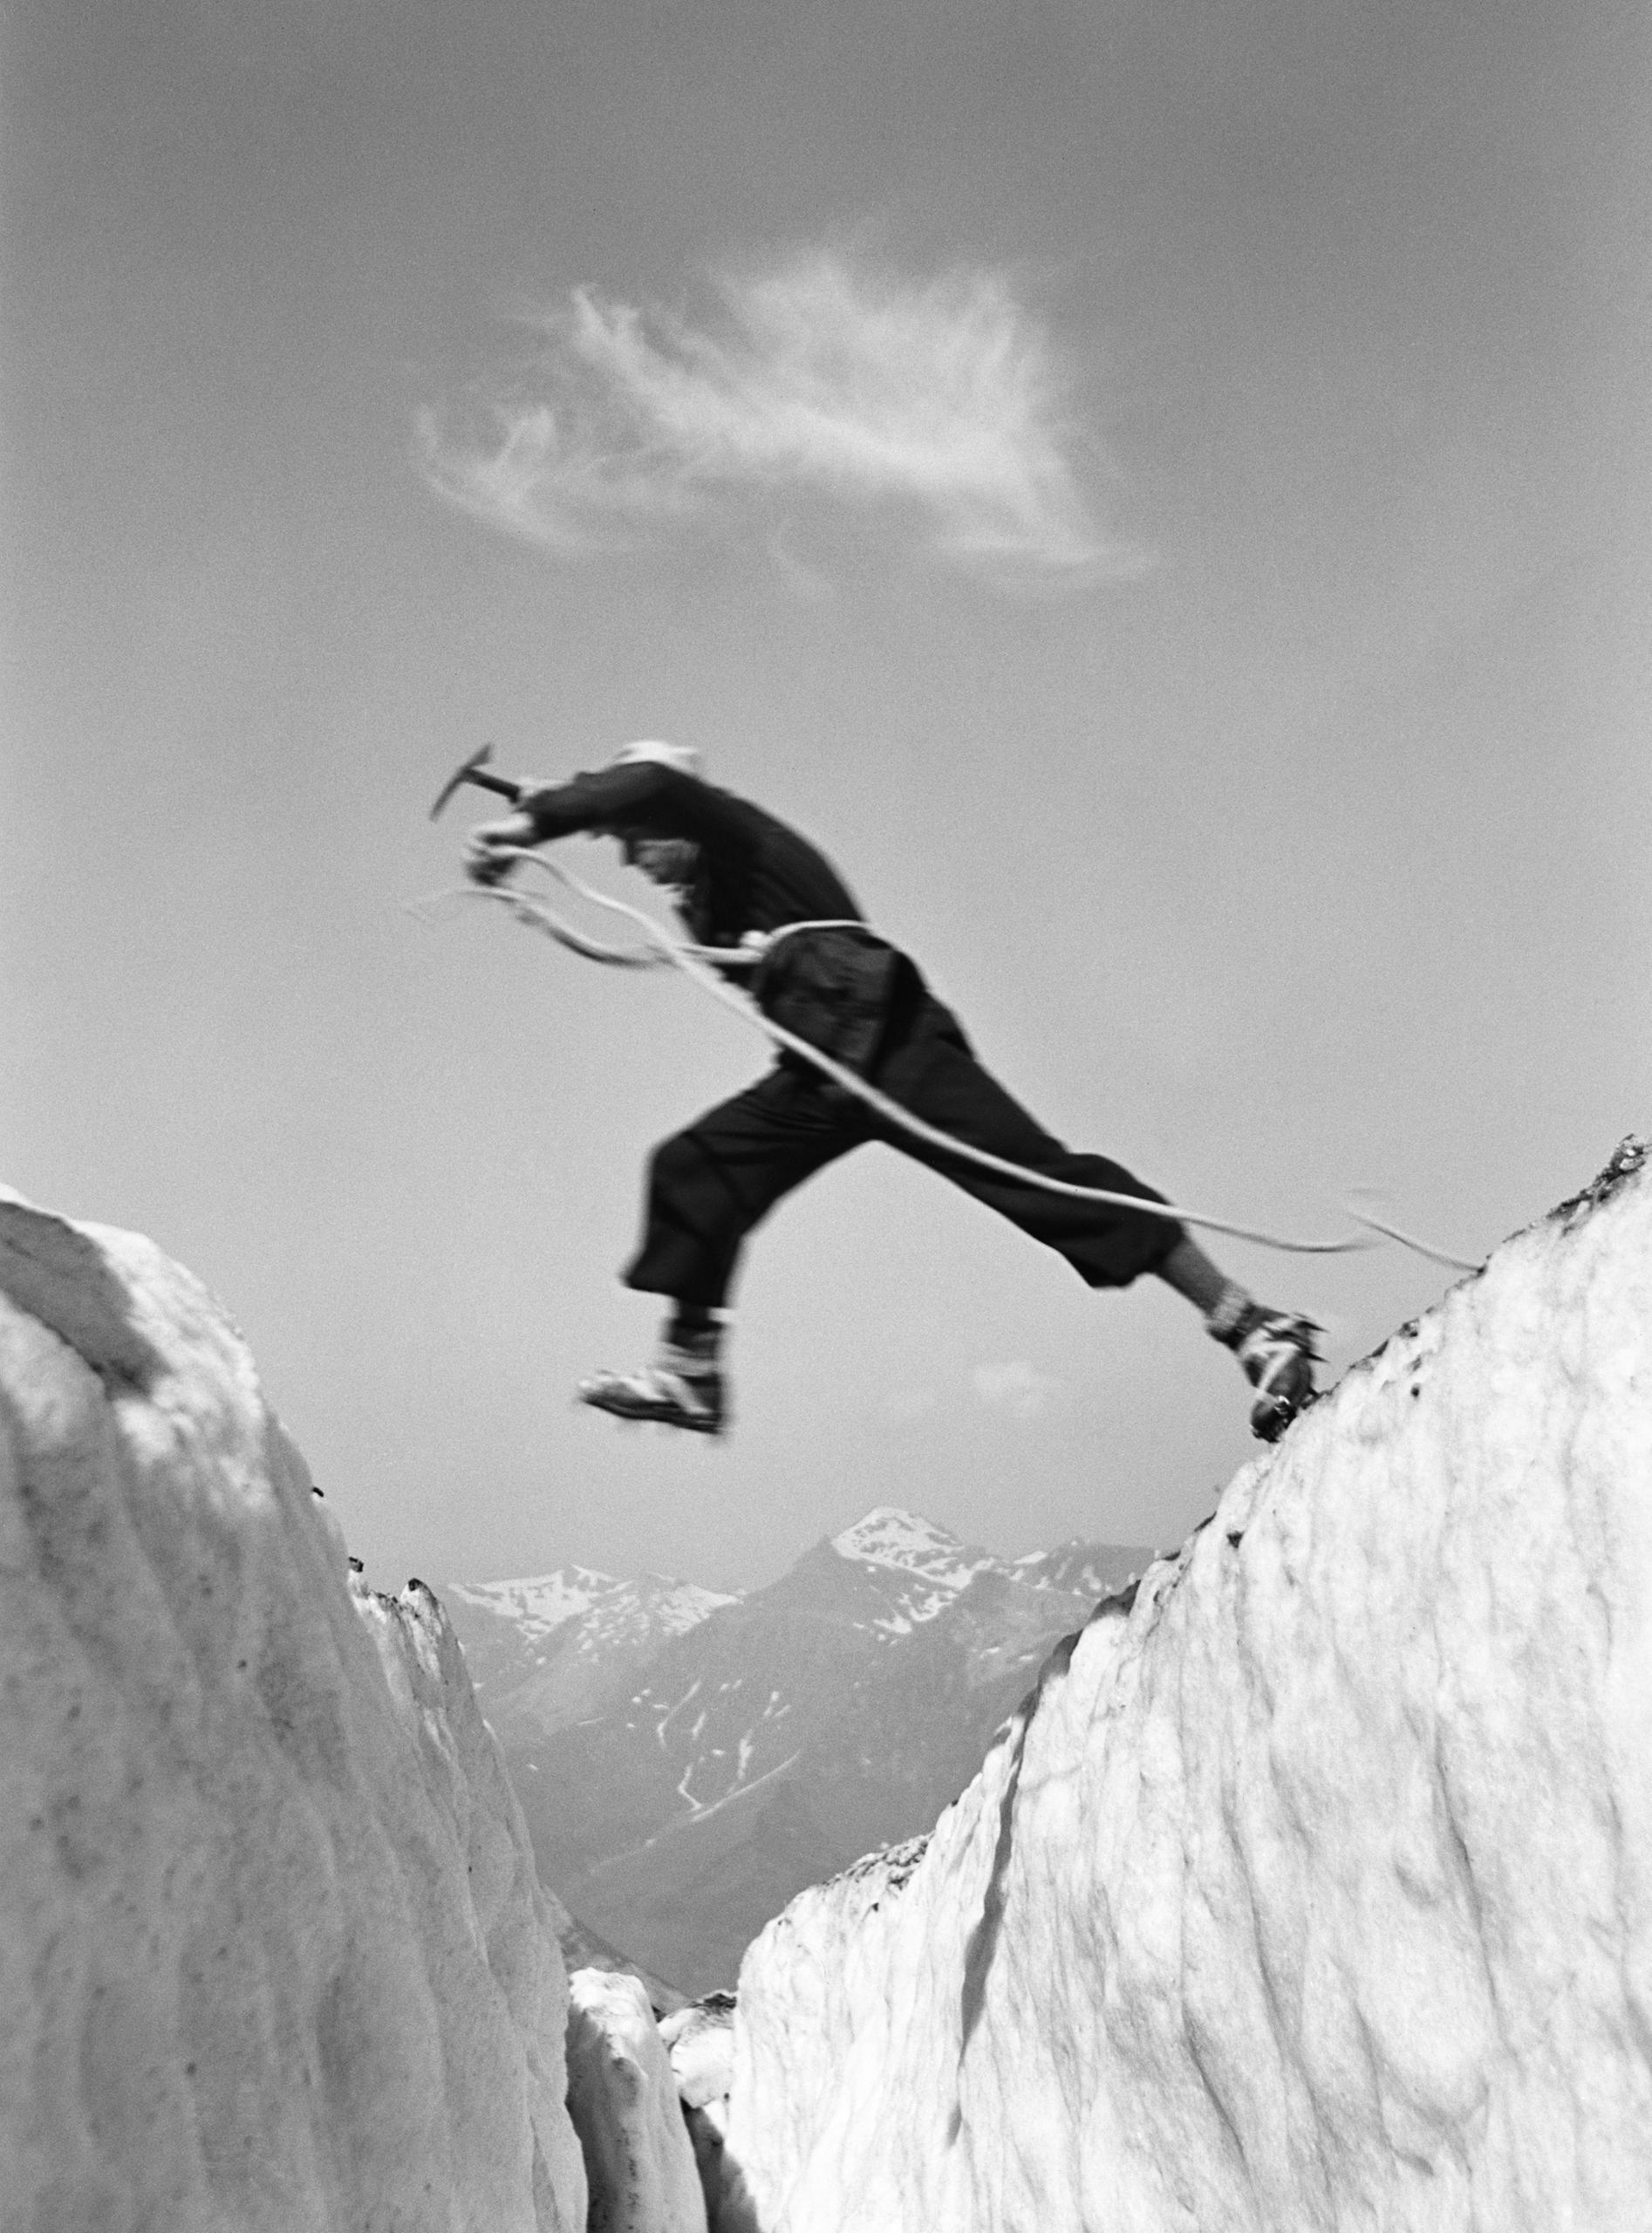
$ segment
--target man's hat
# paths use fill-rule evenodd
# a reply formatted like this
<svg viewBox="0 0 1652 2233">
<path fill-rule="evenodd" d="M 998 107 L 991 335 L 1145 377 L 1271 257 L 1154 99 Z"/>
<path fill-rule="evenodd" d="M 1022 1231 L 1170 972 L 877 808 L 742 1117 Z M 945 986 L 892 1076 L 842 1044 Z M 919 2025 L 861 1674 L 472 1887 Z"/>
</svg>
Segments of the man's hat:
<svg viewBox="0 0 1652 2233">
<path fill-rule="evenodd" d="M 697 748 L 653 740 L 643 740 L 624 745 L 612 757 L 611 767 L 649 761 L 671 768 L 684 775 L 700 777 L 701 755 Z"/>
</svg>

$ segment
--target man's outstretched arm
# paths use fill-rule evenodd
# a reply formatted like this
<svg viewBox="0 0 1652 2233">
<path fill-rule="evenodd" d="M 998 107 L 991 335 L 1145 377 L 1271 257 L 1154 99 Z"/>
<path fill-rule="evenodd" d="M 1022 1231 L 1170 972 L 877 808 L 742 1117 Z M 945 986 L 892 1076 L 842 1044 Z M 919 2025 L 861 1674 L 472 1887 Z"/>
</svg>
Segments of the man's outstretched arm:
<svg viewBox="0 0 1652 2233">
<path fill-rule="evenodd" d="M 528 789 L 512 816 L 473 830 L 467 851 L 468 871 L 476 882 L 495 882 L 509 864 L 498 858 L 501 850 L 536 844 L 582 831 L 607 830 L 638 824 L 661 835 L 701 837 L 718 822 L 718 794 L 697 779 L 658 763 L 637 762 L 580 775 L 567 782 Z"/>
</svg>

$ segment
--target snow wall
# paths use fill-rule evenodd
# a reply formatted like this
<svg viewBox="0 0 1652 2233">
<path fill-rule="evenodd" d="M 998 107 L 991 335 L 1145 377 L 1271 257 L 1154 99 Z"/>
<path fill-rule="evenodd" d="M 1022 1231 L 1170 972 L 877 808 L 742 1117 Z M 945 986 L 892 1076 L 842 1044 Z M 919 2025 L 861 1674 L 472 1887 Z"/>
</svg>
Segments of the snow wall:
<svg viewBox="0 0 1652 2233">
<path fill-rule="evenodd" d="M 566 1977 L 521 1817 L 444 1615 L 420 1584 L 393 1600 L 349 1583 L 345 1551 L 300 1457 L 265 1405 L 246 1346 L 199 1284 L 140 1238 L 56 1219 L 0 1192 L 0 2217 L 19 2233 L 580 2233 L 586 2222 L 586 2174 L 565 2103 Z"/>
<path fill-rule="evenodd" d="M 1652 1171 L 1628 1142 L 1594 1189 L 1507 1244 L 1416 1325 L 1404 1328 L 1230 1484 L 1211 1523 L 1055 1653 L 1031 1697 L 923 1849 L 874 1859 L 797 1899 L 749 1950 L 741 1976 L 720 2232 L 806 2233 L 1645 2233 L 1652 2224 Z"/>
<path fill-rule="evenodd" d="M 570 1978 L 571 2016 L 568 2037 L 569 2110 L 584 2146 L 591 2189 L 589 2233 L 708 2233 L 705 2194 L 668 2052 L 642 1982 L 631 1974 L 587 1968 L 576 1970 Z"/>
</svg>

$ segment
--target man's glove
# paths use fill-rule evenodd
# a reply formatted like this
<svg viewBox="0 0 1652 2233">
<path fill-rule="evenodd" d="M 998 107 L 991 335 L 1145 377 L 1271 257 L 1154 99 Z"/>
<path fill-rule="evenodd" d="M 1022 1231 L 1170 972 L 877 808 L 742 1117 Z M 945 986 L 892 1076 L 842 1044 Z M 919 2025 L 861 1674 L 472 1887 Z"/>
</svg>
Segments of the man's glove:
<svg viewBox="0 0 1652 2233">
<path fill-rule="evenodd" d="M 532 846 L 536 841 L 536 830 L 530 816 L 520 812 L 506 819 L 477 826 L 471 831 L 465 852 L 465 872 L 471 881 L 485 887 L 495 886 L 508 877 L 514 864 L 509 850 Z"/>
</svg>

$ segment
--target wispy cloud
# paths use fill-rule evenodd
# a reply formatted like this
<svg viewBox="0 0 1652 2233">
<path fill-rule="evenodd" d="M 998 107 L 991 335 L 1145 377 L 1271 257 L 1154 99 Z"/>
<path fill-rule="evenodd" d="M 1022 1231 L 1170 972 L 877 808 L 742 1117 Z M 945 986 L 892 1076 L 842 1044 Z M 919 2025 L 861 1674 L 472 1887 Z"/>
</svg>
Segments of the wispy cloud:
<svg viewBox="0 0 1652 2233">
<path fill-rule="evenodd" d="M 565 307 L 535 318 L 532 360 L 477 396 L 468 427 L 431 413 L 420 420 L 420 461 L 433 488 L 488 523 L 558 553 L 627 545 L 684 519 L 762 507 L 764 539 L 778 535 L 775 510 L 802 500 L 829 501 L 883 517 L 944 560 L 993 575 L 1082 581 L 1139 570 L 1139 557 L 1102 529 L 1090 491 L 1101 459 L 1073 407 L 1070 381 L 1047 326 L 1018 300 L 1002 274 L 967 268 L 921 283 L 855 268 L 841 256 L 817 253 L 767 272 L 721 277 L 707 322 L 577 291 Z"/>
<path fill-rule="evenodd" d="M 973 1384 L 982 1403 L 1019 1422 L 1028 1423 L 1042 1415 L 1055 1400 L 1065 1392 L 1065 1383 L 1036 1369 L 1029 1362 L 1019 1360 L 979 1365 L 973 1373 Z"/>
</svg>

